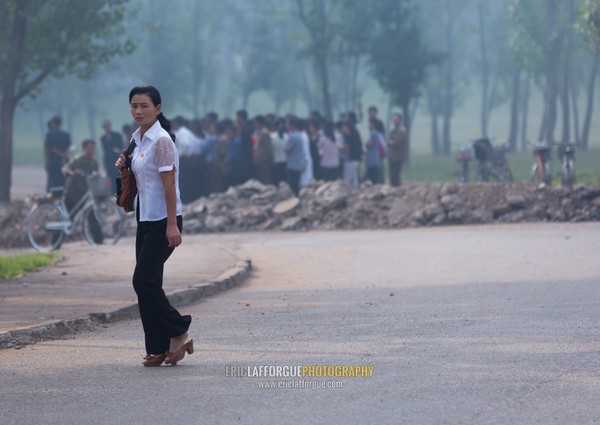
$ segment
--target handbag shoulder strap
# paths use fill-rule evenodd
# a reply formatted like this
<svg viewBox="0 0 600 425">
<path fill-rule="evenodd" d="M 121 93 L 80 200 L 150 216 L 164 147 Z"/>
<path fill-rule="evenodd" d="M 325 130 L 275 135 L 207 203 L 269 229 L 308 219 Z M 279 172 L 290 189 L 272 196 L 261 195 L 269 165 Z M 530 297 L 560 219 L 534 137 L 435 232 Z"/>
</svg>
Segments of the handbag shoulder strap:
<svg viewBox="0 0 600 425">
<path fill-rule="evenodd" d="M 125 157 L 126 161 L 126 163 L 125 167 L 131 172 L 131 161 L 128 157 L 133 154 L 134 151 L 137 146 L 135 141 L 134 138 L 132 138 L 127 148 L 123 153 Z"/>
</svg>

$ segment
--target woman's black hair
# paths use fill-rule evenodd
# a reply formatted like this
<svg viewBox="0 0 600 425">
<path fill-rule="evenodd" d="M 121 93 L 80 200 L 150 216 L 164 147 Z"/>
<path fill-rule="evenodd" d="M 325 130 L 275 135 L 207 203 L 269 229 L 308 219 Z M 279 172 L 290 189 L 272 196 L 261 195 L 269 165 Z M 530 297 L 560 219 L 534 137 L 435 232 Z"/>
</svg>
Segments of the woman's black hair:
<svg viewBox="0 0 600 425">
<path fill-rule="evenodd" d="M 379 119 L 375 118 L 371 118 L 370 117 L 369 122 L 373 127 L 373 129 L 379 132 L 383 133 L 384 129 L 383 124 Z"/>
<path fill-rule="evenodd" d="M 325 121 L 323 128 L 323 132 L 326 137 L 331 141 L 335 143 L 335 133 L 334 126 L 333 122 L 329 121 Z"/>
<path fill-rule="evenodd" d="M 147 95 L 151 100 L 154 106 L 157 106 L 162 104 L 161 96 L 159 92 L 155 87 L 151 86 L 137 86 L 132 88 L 129 94 L 129 103 L 131 103 L 133 96 L 138 95 Z M 166 118 L 162 112 L 160 112 L 157 117 L 158 120 L 162 128 L 168 132 L 172 140 L 175 141 L 175 137 L 171 130 L 171 125 L 170 121 Z"/>
</svg>

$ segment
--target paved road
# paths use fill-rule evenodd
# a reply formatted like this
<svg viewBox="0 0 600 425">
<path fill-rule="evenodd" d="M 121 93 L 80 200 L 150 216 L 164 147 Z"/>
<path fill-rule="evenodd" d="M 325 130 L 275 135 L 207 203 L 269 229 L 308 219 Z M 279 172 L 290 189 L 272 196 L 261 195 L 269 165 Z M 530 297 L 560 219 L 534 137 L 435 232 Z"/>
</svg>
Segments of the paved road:
<svg viewBox="0 0 600 425">
<path fill-rule="evenodd" d="M 91 246 L 83 241 L 64 243 L 58 253 L 64 258 L 54 266 L 29 275 L 23 276 L 0 283 L 0 333 L 43 325 L 63 320 L 73 320 L 86 316 L 90 313 L 109 312 L 128 306 L 137 301 L 131 282 L 131 277 L 135 263 L 135 237 L 122 238 L 116 245 Z M 228 246 L 220 244 L 219 237 L 210 235 L 202 237 L 202 243 L 196 243 L 188 249 L 177 250 L 167 263 L 165 269 L 169 279 L 165 284 L 165 289 L 168 293 L 187 288 L 192 285 L 211 281 L 236 264 L 237 257 L 229 251 Z M 8 251 L 11 252 L 36 252 L 31 248 Z M 184 235 L 186 246 L 188 236 Z"/>
<path fill-rule="evenodd" d="M 25 166 L 15 165 L 12 167 L 11 182 L 11 200 L 15 201 L 25 199 L 26 197 L 34 194 L 45 193 L 46 182 L 47 178 L 46 173 L 43 167 L 33 166 Z"/>
<path fill-rule="evenodd" d="M 88 424 L 140 423 L 257 424 L 590 424 L 600 422 L 600 335 L 598 324 L 600 223 L 571 225 L 529 225 L 422 229 L 401 231 L 226 235 L 221 240 L 239 255 L 253 258 L 254 276 L 241 287 L 185 309 L 194 316 L 193 332 L 198 351 L 176 367 L 145 369 L 140 364 L 143 348 L 139 322 L 121 323 L 67 340 L 48 342 L 0 352 L 0 415 L 3 423 Z M 259 389 L 265 379 L 226 377 L 226 366 L 373 365 L 375 374 L 370 378 L 343 378 L 343 388 L 311 389 Z M 293 386 L 294 379 L 273 378 L 268 381 Z M 187 238 L 188 248 L 203 242 L 200 236 Z M 339 379 L 321 380 L 332 386 Z M 320 379 L 304 379 L 312 384 Z"/>
</svg>

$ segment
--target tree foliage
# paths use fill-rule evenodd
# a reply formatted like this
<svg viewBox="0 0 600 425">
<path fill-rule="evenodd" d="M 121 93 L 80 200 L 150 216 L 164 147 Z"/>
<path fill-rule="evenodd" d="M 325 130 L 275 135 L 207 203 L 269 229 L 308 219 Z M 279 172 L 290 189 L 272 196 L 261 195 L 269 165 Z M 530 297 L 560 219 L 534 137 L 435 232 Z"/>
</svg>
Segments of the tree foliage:
<svg viewBox="0 0 600 425">
<path fill-rule="evenodd" d="M 57 0 L 50 2 L 42 0 L 4 0 L 0 6 L 0 161 L 0 202 L 9 202 L 10 184 L 10 176 L 12 165 L 12 137 L 14 113 L 16 106 L 24 97 L 34 94 L 45 80 L 50 78 L 71 74 L 87 77 L 100 65 L 105 63 L 115 55 L 129 53 L 133 48 L 131 41 L 121 36 L 127 11 L 126 6 L 127 0 Z"/>
<path fill-rule="evenodd" d="M 120 36 L 124 31 L 122 24 L 125 18 L 127 0 L 87 0 L 83 2 L 75 0 L 57 0 L 50 2 L 42 0 L 7 0 L 2 2 L 0 13 L 0 82 L 4 84 L 11 50 L 11 32 L 15 30 L 14 25 L 15 14 L 19 4 L 26 21 L 25 35 L 19 56 L 17 83 L 14 93 L 2 93 L 3 96 L 13 96 L 18 100 L 30 94 L 48 77 L 57 77 L 74 73 L 84 77 L 89 76 L 97 66 L 106 63 L 113 55 L 129 53 L 134 49 L 131 39 L 124 39 Z"/>
<path fill-rule="evenodd" d="M 427 68 L 441 60 L 441 54 L 433 50 L 423 41 L 422 32 L 416 9 L 410 0 L 399 1 L 395 0 L 383 0 L 372 3 L 371 8 L 373 26 L 371 32 L 369 47 L 370 63 L 373 75 L 382 87 L 390 96 L 393 104 L 402 108 L 407 120 L 410 102 L 421 94 L 421 86 L 425 79 Z"/>
<path fill-rule="evenodd" d="M 586 33 L 588 42 L 591 48 L 596 54 L 600 54 L 600 0 L 585 0 L 582 6 L 582 17 L 583 27 Z"/>
</svg>

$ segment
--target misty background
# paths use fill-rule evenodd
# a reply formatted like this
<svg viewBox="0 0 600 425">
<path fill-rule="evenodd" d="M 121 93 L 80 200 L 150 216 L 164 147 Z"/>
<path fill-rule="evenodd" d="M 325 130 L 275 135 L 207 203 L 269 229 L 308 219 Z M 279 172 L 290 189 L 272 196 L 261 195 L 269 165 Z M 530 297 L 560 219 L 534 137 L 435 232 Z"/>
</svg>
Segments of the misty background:
<svg viewBox="0 0 600 425">
<path fill-rule="evenodd" d="M 599 125 L 593 120 L 599 58 L 590 39 L 586 13 L 598 2 L 594 0 L 251 0 L 168 0 L 106 1 L 104 6 L 124 9 L 119 31 L 106 38 L 121 44 L 121 53 L 110 56 L 106 62 L 78 74 L 52 75 L 19 102 L 15 112 L 13 139 L 13 163 L 42 165 L 42 144 L 48 120 L 55 115 L 63 116 L 63 128 L 71 132 L 74 145 L 89 137 L 99 140 L 102 120 L 109 118 L 116 130 L 130 121 L 127 94 L 133 85 L 154 85 L 161 91 L 165 116 L 201 117 L 214 110 L 222 117 L 232 116 L 237 109 L 246 108 L 251 116 L 268 113 L 307 115 L 312 109 L 335 119 L 344 111 L 353 110 L 361 117 L 361 130 L 366 133 L 366 107 L 376 105 L 386 125 L 392 111 L 404 112 L 409 129 L 412 152 L 440 156 L 453 154 L 459 147 L 482 135 L 508 141 L 513 151 L 525 150 L 527 140 L 575 141 L 581 150 L 600 147 Z M 61 22 L 66 26 L 78 16 L 71 16 Z"/>
</svg>

